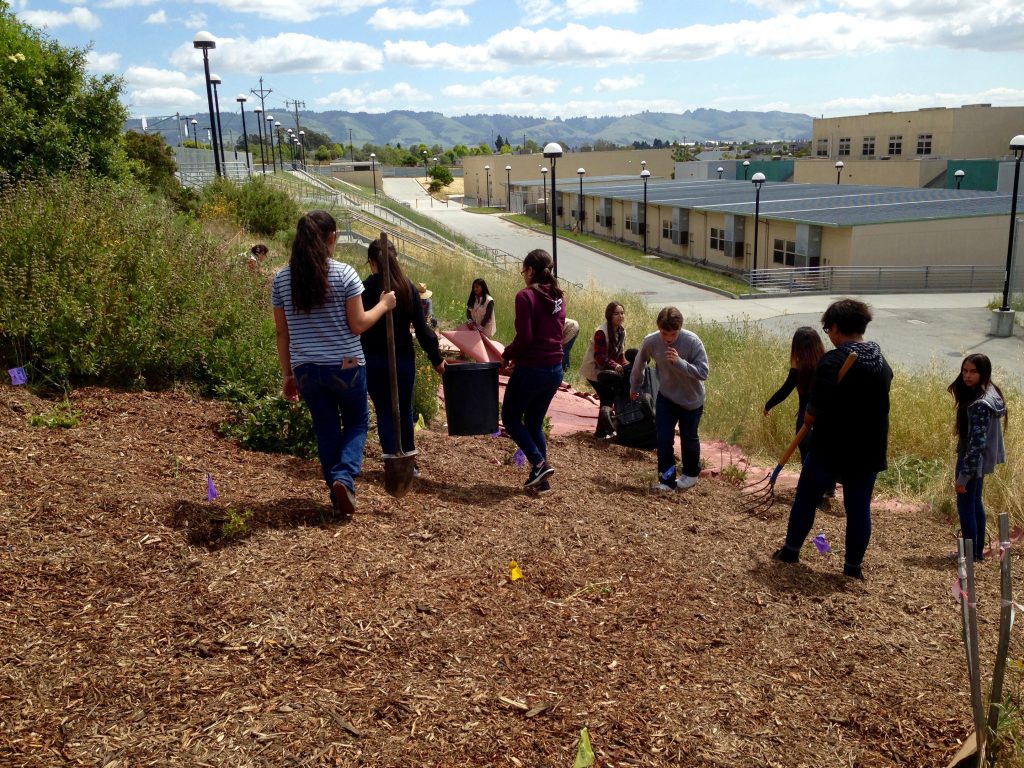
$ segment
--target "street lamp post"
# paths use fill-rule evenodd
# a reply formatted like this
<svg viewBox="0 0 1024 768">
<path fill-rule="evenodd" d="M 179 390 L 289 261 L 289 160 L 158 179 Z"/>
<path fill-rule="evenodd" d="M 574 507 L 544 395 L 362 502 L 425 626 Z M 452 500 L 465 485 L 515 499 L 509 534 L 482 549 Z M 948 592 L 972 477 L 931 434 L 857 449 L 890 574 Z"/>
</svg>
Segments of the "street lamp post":
<svg viewBox="0 0 1024 768">
<path fill-rule="evenodd" d="M 721 165 L 717 169 L 718 179 L 721 180 L 723 175 L 724 169 Z"/>
<path fill-rule="evenodd" d="M 490 166 L 485 164 L 485 176 L 486 192 L 487 206 L 489 209 L 491 204 L 490 197 Z"/>
<path fill-rule="evenodd" d="M 375 170 L 375 162 L 376 154 L 371 152 L 370 154 L 371 164 L 371 171 L 373 183 L 373 190 L 374 196 L 376 199 L 377 193 L 376 179 Z"/>
<path fill-rule="evenodd" d="M 300 151 L 301 162 L 303 169 L 305 169 L 306 163 L 305 157 L 305 153 L 304 138 L 305 134 L 304 130 L 299 130 L 298 134 Z"/>
<path fill-rule="evenodd" d="M 585 218 L 583 190 L 583 178 L 586 173 L 585 168 L 581 167 L 576 170 L 579 177 L 578 225 L 578 230 L 582 235 L 583 231 Z"/>
<path fill-rule="evenodd" d="M 283 142 L 282 125 L 279 121 L 275 121 L 275 126 L 278 136 L 278 142 L 277 146 L 278 150 L 278 160 L 282 171 L 284 171 L 283 148 Z"/>
<path fill-rule="evenodd" d="M 563 154 L 563 148 L 556 142 L 550 142 L 545 146 L 543 151 L 544 157 L 550 160 L 551 172 L 551 202 L 552 248 L 553 274 L 557 279 L 557 199 L 555 190 L 556 188 L 556 162 Z"/>
<path fill-rule="evenodd" d="M 223 82 L 219 76 L 215 74 L 211 76 L 211 82 L 213 86 L 214 100 L 216 115 L 216 145 L 220 152 L 222 167 L 226 170 L 226 165 L 223 141 L 223 133 L 221 125 L 221 119 L 219 107 L 219 101 L 218 86 Z M 211 119 L 211 126 L 213 123 L 213 119 Z"/>
<path fill-rule="evenodd" d="M 277 168 L 273 137 L 274 118 L 271 114 L 266 117 L 267 127 L 267 135 L 269 139 L 270 149 L 270 154 L 272 162 L 272 170 L 276 173 Z"/>
<path fill-rule="evenodd" d="M 1014 240 L 1021 161 L 1024 154 L 1024 133 L 1013 137 L 1010 143 L 1010 148 L 1015 157 L 1015 165 L 1012 192 L 1005 281 L 1004 285 L 1002 305 L 999 312 L 1009 312 L 1009 292 L 1012 270 L 1012 266 L 1014 251 Z M 1012 315 L 1009 323 L 1007 336 L 1012 335 L 1013 325 Z"/>
<path fill-rule="evenodd" d="M 248 99 L 243 95 L 239 95 L 236 99 L 240 105 L 243 133 L 243 142 L 247 172 L 250 179 L 252 175 L 252 170 L 250 166 L 249 155 L 249 150 L 245 117 L 244 110 L 244 104 Z"/>
<path fill-rule="evenodd" d="M 422 150 L 424 164 L 425 178 L 425 183 L 427 183 L 429 179 L 428 162 L 427 150 Z"/>
<path fill-rule="evenodd" d="M 264 142 L 262 126 L 263 122 L 263 111 L 261 107 L 255 107 L 254 111 L 257 121 L 259 144 L 260 144 L 261 164 L 261 171 L 265 176 L 265 159 Z"/>
<path fill-rule="evenodd" d="M 197 148 L 199 143 L 198 134 L 198 122 L 194 117 L 191 121 L 193 138 L 193 142 L 196 144 Z"/>
<path fill-rule="evenodd" d="M 643 237 L 643 253 L 647 254 L 647 188 L 648 180 L 650 176 L 650 172 L 644 168 L 640 175 L 643 182 L 643 215 L 641 224 Z"/>
<path fill-rule="evenodd" d="M 546 186 L 546 179 L 548 171 L 547 167 L 541 166 L 541 172 L 542 184 L 540 201 L 543 205 L 543 222 L 546 227 L 548 222 L 547 213 Z"/>
<path fill-rule="evenodd" d="M 507 179 L 506 187 L 507 211 L 511 211 L 510 183 L 510 178 L 511 166 L 507 164 L 505 168 L 506 172 L 506 181 Z"/>
<path fill-rule="evenodd" d="M 956 188 L 958 191 L 961 187 L 961 183 L 965 175 L 965 171 L 958 169 L 954 174 L 956 181 Z"/>
<path fill-rule="evenodd" d="M 761 188 L 766 179 L 765 174 L 758 172 L 752 176 L 751 180 L 755 188 L 755 206 L 754 239 L 752 277 L 757 268 L 758 246 L 759 218 L 759 198 Z"/>
<path fill-rule="evenodd" d="M 837 161 L 835 164 L 837 175 L 837 179 L 836 184 L 839 185 L 841 180 L 841 174 L 844 167 L 844 161 Z"/>
<path fill-rule="evenodd" d="M 750 160 L 744 160 L 742 164 L 744 171 L 744 180 L 747 180 L 750 163 Z"/>
<path fill-rule="evenodd" d="M 204 31 L 197 33 L 193 41 L 194 48 L 202 50 L 209 110 L 212 116 L 214 113 L 214 104 L 208 55 L 209 51 L 216 47 L 216 43 L 212 35 Z M 217 176 L 222 176 L 221 161 L 215 150 L 214 155 L 216 172 Z"/>
</svg>

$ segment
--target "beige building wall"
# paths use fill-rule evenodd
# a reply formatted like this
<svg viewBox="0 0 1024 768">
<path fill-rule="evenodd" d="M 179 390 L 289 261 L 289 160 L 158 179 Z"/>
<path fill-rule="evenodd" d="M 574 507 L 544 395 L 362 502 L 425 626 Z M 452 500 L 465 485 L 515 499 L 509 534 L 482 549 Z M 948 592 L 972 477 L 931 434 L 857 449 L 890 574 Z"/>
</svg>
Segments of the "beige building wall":
<svg viewBox="0 0 1024 768">
<path fill-rule="evenodd" d="M 488 173 L 484 166 L 489 166 L 491 207 L 507 207 L 507 177 L 513 182 L 526 180 L 539 182 L 542 178 L 541 167 L 549 167 L 550 160 L 539 153 L 528 155 L 503 154 L 467 156 L 462 159 L 466 200 L 471 203 L 478 199 L 486 204 Z M 571 179 L 578 181 L 577 170 L 582 167 L 586 171 L 584 183 L 588 177 L 623 175 L 635 175 L 638 179 L 642 168 L 641 161 L 645 161 L 653 178 L 670 179 L 674 170 L 671 148 L 652 150 L 624 150 L 593 152 L 567 152 L 556 161 L 556 180 L 560 182 Z M 571 206 L 562 201 L 567 216 Z M 550 171 L 546 183 L 550 189 Z M 512 167 L 506 177 L 506 166 Z M 568 191 L 563 188 L 561 195 Z"/>
<path fill-rule="evenodd" d="M 902 159 L 894 158 L 890 160 L 844 158 L 840 176 L 840 184 L 875 185 L 895 187 L 924 187 L 943 174 L 947 166 L 947 160 L 938 158 Z M 837 177 L 835 162 L 826 158 L 799 158 L 794 163 L 794 183 L 825 184 L 835 184 Z"/>
<path fill-rule="evenodd" d="M 821 157 L 820 151 L 828 152 L 824 156 L 833 161 L 887 156 L 904 158 L 931 157 L 970 159 L 975 158 L 998 158 L 1007 155 L 1009 139 L 1024 131 L 1024 107 L 993 107 L 985 105 L 969 105 L 959 108 L 931 108 L 908 112 L 880 112 L 861 115 L 815 119 L 813 123 L 811 150 L 812 157 Z M 873 155 L 864 155 L 865 140 L 874 137 Z M 842 154 L 841 139 L 849 139 L 849 153 Z"/>
<path fill-rule="evenodd" d="M 853 227 L 853 252 L 856 266 L 915 266 L 962 265 L 995 266 L 1005 264 L 1007 239 L 1006 216 L 987 216 L 949 220 L 929 220 L 888 225 L 870 225 Z M 850 263 L 832 263 L 837 266 L 850 266 Z"/>
</svg>

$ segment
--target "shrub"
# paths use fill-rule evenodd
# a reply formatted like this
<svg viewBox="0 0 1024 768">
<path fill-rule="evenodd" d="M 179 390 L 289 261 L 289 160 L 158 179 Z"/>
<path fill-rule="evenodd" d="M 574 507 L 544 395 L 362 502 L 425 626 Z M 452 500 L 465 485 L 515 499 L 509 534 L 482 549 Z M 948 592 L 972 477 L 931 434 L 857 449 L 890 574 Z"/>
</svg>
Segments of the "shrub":
<svg viewBox="0 0 1024 768">
<path fill-rule="evenodd" d="M 222 391 L 221 395 L 228 394 L 232 402 L 232 421 L 221 425 L 221 432 L 237 439 L 249 449 L 270 452 L 287 453 L 305 458 L 317 457 L 316 439 L 308 408 L 303 403 L 293 403 L 279 394 L 256 396 L 236 390 L 230 393 Z"/>
<path fill-rule="evenodd" d="M 271 186 L 260 177 L 239 186 L 226 179 L 219 179 L 206 186 L 202 193 L 204 215 L 228 218 L 250 231 L 264 235 L 272 235 L 279 231 L 292 229 L 301 214 L 297 203 L 284 191 Z"/>
</svg>

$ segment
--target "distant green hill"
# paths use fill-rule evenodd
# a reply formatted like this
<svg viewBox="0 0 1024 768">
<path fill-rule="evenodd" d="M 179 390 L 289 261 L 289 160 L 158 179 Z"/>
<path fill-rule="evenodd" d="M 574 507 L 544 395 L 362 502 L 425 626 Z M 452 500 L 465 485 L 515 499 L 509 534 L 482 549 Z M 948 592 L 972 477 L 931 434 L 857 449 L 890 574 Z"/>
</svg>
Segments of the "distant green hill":
<svg viewBox="0 0 1024 768">
<path fill-rule="evenodd" d="M 482 143 L 492 144 L 499 134 L 513 144 L 522 144 L 524 137 L 541 144 L 554 140 L 573 148 L 603 140 L 622 146 L 637 141 L 723 141 L 794 140 L 811 138 L 813 117 L 804 114 L 780 112 L 726 111 L 711 109 L 697 109 L 680 113 L 646 112 L 625 116 L 581 117 L 562 120 L 498 114 L 449 117 L 437 112 L 394 111 L 379 113 L 332 111 L 322 112 L 300 111 L 300 125 L 329 135 L 339 144 L 348 145 L 351 128 L 352 141 L 357 147 L 367 143 L 406 146 L 421 143 L 450 147 L 456 144 L 476 145 Z M 221 117 L 225 137 L 241 134 L 241 120 L 238 114 L 224 112 Z M 294 114 L 285 110 L 267 109 L 284 124 L 294 127 Z M 173 144 L 175 130 L 172 120 L 159 128 Z M 251 134 L 257 131 L 249 114 L 246 125 Z M 129 120 L 125 127 L 138 129 L 139 120 Z M 196 117 L 203 125 L 209 120 L 204 113 Z"/>
</svg>

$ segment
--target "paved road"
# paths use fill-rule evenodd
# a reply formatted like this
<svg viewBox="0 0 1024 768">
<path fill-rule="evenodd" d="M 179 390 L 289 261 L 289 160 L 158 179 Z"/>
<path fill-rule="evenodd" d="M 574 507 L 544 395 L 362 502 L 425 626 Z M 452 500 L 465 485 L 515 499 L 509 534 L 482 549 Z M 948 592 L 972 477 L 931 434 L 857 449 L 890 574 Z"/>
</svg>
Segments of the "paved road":
<svg viewBox="0 0 1024 768">
<path fill-rule="evenodd" d="M 969 352 L 982 352 L 990 356 L 998 369 L 1000 381 L 1014 382 L 1024 390 L 1024 328 L 1017 326 L 1015 337 L 995 338 L 986 335 L 990 326 L 989 294 L 969 293 L 961 294 L 901 294 L 864 296 L 876 314 L 867 336 L 879 342 L 892 365 L 918 369 L 932 366 L 952 381 L 963 356 Z M 686 317 L 728 324 L 755 321 L 767 331 L 789 340 L 794 329 L 802 325 L 818 327 L 823 310 L 836 296 L 804 296 L 735 300 L 625 265 L 564 240 L 558 240 L 559 274 L 572 281 L 641 294 L 652 306 L 677 305 Z M 430 199 L 414 179 L 385 179 L 386 193 L 443 222 L 446 226 L 488 246 L 522 256 L 537 246 L 551 251 L 551 236 L 538 235 L 494 216 L 467 213 L 457 204 L 430 207 Z"/>
</svg>

